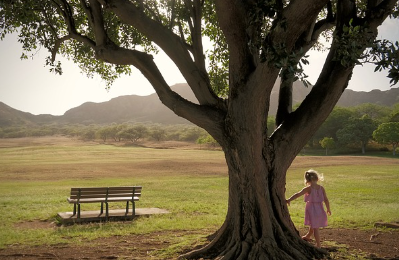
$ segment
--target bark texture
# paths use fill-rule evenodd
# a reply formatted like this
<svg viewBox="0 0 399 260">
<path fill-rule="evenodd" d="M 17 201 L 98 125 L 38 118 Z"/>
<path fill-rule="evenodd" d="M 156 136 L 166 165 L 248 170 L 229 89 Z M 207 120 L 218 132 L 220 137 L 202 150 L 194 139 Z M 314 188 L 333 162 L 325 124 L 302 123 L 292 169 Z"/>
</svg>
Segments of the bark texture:
<svg viewBox="0 0 399 260">
<path fill-rule="evenodd" d="M 181 258 L 194 259 L 299 259 L 321 258 L 327 253 L 310 246 L 299 237 L 298 233 L 290 220 L 285 201 L 285 167 L 281 165 L 271 155 L 266 159 L 258 149 L 262 150 L 261 145 L 255 147 L 246 143 L 250 139 L 241 137 L 226 152 L 226 157 L 229 167 L 229 203 L 226 219 L 216 238 L 206 247 L 183 256 Z"/>
</svg>

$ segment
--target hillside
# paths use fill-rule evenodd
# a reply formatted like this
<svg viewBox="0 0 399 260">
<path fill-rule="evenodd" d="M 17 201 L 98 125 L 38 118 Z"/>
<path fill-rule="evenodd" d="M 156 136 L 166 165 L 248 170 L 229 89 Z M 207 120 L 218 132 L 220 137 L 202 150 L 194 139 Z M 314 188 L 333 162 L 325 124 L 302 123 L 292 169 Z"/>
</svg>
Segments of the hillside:
<svg viewBox="0 0 399 260">
<path fill-rule="evenodd" d="M 46 114 L 44 115 L 34 115 L 30 113 L 20 111 L 13 108 L 1 102 L 0 103 L 0 127 L 9 126 L 14 126 L 25 125 L 27 126 L 41 124 L 46 124 L 51 123 L 56 121 L 58 117 L 56 116 Z"/>
<path fill-rule="evenodd" d="M 53 123 L 58 124 L 104 124 L 128 122 L 144 122 L 168 124 L 180 124 L 189 123 L 188 121 L 175 115 L 174 113 L 163 105 L 156 94 L 145 96 L 130 95 L 114 98 L 106 102 L 98 103 L 88 102 L 69 110 L 63 116 L 43 115 L 34 115 L 30 113 L 19 111 L 8 106 L 0 101 L 0 127 L 26 125 L 24 126 L 47 124 Z M 375 90 L 368 92 L 358 92 L 351 90 L 346 90 L 339 101 L 338 106 L 346 107 L 355 106 L 364 103 L 371 103 L 389 106 L 399 102 L 399 88 L 393 88 L 387 91 Z M 293 104 L 300 103 L 306 96 L 311 89 L 305 87 L 299 81 L 294 84 Z M 194 95 L 186 84 L 177 84 L 171 87 L 183 97 L 191 101 L 196 102 Z M 278 88 L 275 88 L 272 92 L 270 103 L 270 114 L 275 114 L 277 109 L 278 95 Z"/>
<path fill-rule="evenodd" d="M 80 123 L 84 124 L 93 123 L 101 124 L 129 122 L 147 122 L 169 124 L 175 124 L 188 123 L 188 121 L 175 115 L 172 111 L 163 105 L 155 93 L 147 96 L 139 96 L 135 95 L 121 96 L 102 103 L 95 103 L 91 102 L 85 103 L 78 107 L 69 110 L 62 116 L 58 122 L 63 123 Z M 173 89 L 187 99 L 191 101 L 196 101 L 194 96 L 186 84 L 178 84 L 173 86 Z"/>
</svg>

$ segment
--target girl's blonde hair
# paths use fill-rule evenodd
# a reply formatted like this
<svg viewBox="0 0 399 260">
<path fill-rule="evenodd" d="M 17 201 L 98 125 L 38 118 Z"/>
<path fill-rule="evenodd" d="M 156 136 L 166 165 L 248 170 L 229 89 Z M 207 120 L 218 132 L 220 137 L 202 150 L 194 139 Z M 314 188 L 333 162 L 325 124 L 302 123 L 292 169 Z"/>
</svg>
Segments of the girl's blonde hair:
<svg viewBox="0 0 399 260">
<path fill-rule="evenodd" d="M 304 179 L 304 181 L 305 185 L 313 181 L 319 181 L 317 180 L 323 181 L 324 179 L 322 174 L 320 174 L 316 171 L 312 169 L 309 169 L 309 170 L 305 172 Z"/>
</svg>

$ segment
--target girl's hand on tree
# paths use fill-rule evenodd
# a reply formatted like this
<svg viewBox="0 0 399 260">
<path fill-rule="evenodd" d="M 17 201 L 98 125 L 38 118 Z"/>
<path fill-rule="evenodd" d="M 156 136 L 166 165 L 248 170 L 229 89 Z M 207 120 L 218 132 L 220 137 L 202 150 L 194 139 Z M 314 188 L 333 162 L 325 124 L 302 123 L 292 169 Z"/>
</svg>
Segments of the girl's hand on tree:
<svg viewBox="0 0 399 260">
<path fill-rule="evenodd" d="M 288 200 L 286 200 L 286 202 L 290 207 L 290 201 Z"/>
</svg>

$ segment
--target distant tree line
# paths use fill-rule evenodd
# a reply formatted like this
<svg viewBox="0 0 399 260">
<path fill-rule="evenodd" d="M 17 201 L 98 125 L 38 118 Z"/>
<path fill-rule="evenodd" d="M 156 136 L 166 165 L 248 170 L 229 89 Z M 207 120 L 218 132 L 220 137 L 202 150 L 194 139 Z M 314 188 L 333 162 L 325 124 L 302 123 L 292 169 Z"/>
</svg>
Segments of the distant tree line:
<svg viewBox="0 0 399 260">
<path fill-rule="evenodd" d="M 125 123 L 121 124 L 101 125 L 96 124 L 84 125 L 80 124 L 64 125 L 53 124 L 49 125 L 33 126 L 4 127 L 0 128 L 0 138 L 10 138 L 33 137 L 61 135 L 88 141 L 99 140 L 105 142 L 109 141 L 116 142 L 130 142 L 134 143 L 142 140 L 165 141 L 177 141 L 196 142 L 201 138 L 203 139 L 208 136 L 205 130 L 193 125 L 185 124 L 172 125 L 131 123 Z"/>
<path fill-rule="evenodd" d="M 367 146 L 371 142 L 376 142 L 383 145 L 391 145 L 394 156 L 399 139 L 399 102 L 391 107 L 384 106 L 373 104 L 362 104 L 358 106 L 350 108 L 336 107 L 327 119 L 309 142 L 307 147 L 315 147 L 320 146 L 325 149 L 327 154 L 329 149 L 336 148 L 346 148 L 359 149 L 365 155 Z"/>
<path fill-rule="evenodd" d="M 371 142 L 381 144 L 381 150 L 387 150 L 390 146 L 394 156 L 399 142 L 399 102 L 391 107 L 374 104 L 366 103 L 353 107 L 335 107 L 333 111 L 315 134 L 309 141 L 304 149 L 311 149 L 324 148 L 327 155 L 331 149 L 339 149 L 342 151 L 348 150 L 352 151 L 358 149 L 362 154 L 366 154 L 367 145 Z M 268 119 L 269 131 L 273 131 L 274 119 Z"/>
<path fill-rule="evenodd" d="M 373 104 L 362 104 L 358 106 L 349 108 L 336 107 L 327 119 L 309 142 L 305 149 L 320 148 L 325 149 L 327 155 L 330 149 L 338 148 L 343 149 L 347 148 L 358 149 L 364 154 L 369 143 L 374 142 L 380 143 L 386 149 L 391 148 L 394 155 L 399 142 L 399 102 L 391 107 L 384 106 Z M 206 144 L 217 146 L 217 142 L 204 130 L 196 126 L 187 124 L 172 125 L 135 123 L 124 123 L 122 124 L 100 125 L 93 124 L 89 125 L 74 124 L 70 125 L 60 125 L 56 124 L 36 126 L 4 127 L 0 129 L 0 138 L 12 138 L 38 136 L 45 136 L 62 135 L 80 139 L 86 141 L 99 140 L 103 142 L 130 142 L 135 143 L 142 140 L 163 141 L 176 141 L 195 142 L 201 145 Z M 275 130 L 275 120 L 271 116 L 268 120 L 268 126 L 269 136 Z"/>
</svg>

